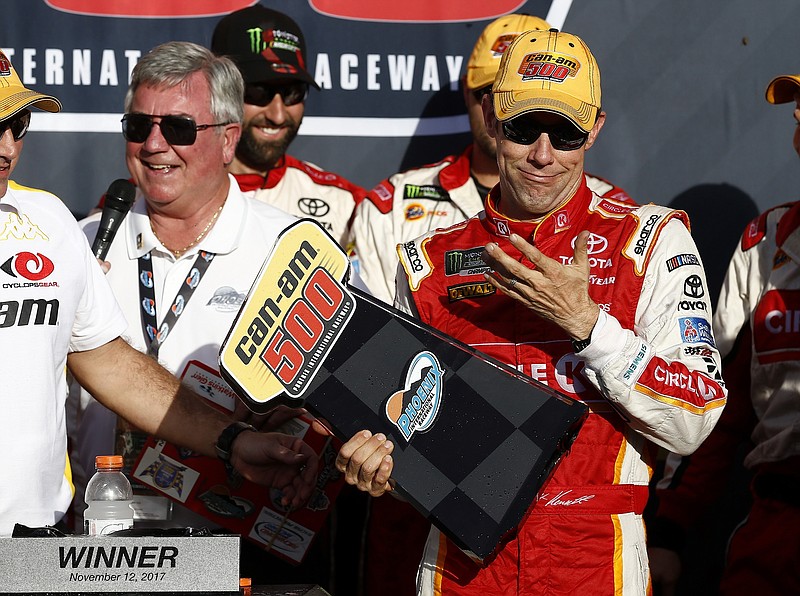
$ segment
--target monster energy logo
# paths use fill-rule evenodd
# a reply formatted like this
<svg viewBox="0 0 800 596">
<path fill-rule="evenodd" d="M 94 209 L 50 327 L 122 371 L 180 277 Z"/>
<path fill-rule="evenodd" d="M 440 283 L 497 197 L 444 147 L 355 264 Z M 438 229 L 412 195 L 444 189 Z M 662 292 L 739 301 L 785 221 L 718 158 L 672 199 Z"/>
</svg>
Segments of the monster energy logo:
<svg viewBox="0 0 800 596">
<path fill-rule="evenodd" d="M 251 52 L 256 53 L 260 53 L 264 48 L 266 44 L 264 43 L 262 34 L 263 30 L 257 27 L 257 28 L 248 29 L 247 32 L 249 36 Z"/>
<path fill-rule="evenodd" d="M 272 39 L 264 40 L 264 30 L 259 27 L 255 27 L 246 31 L 249 36 L 250 45 L 252 53 L 259 53 L 268 47 L 295 52 L 299 51 L 299 38 L 295 35 L 289 32 L 276 29 L 272 31 Z"/>
<path fill-rule="evenodd" d="M 450 199 L 448 192 L 441 187 L 433 185 L 418 185 L 406 184 L 404 187 L 404 199 L 418 199 L 423 198 L 444 201 L 449 201 Z"/>
<path fill-rule="evenodd" d="M 488 270 L 489 268 L 482 259 L 483 246 L 462 250 L 445 251 L 445 275 L 450 276 L 454 275 L 465 276 L 478 274 Z"/>
</svg>

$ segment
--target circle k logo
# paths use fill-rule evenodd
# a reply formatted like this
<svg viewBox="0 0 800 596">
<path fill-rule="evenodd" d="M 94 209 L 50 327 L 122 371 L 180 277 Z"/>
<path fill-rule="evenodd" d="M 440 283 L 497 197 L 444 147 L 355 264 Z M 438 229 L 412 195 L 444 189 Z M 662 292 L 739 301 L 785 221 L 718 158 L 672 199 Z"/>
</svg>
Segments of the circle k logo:
<svg viewBox="0 0 800 596">
<path fill-rule="evenodd" d="M 54 264 L 49 258 L 40 253 L 20 252 L 10 258 L 4 263 L 0 267 L 4 272 L 13 277 L 21 277 L 30 281 L 40 281 L 50 275 L 54 269 Z"/>
</svg>

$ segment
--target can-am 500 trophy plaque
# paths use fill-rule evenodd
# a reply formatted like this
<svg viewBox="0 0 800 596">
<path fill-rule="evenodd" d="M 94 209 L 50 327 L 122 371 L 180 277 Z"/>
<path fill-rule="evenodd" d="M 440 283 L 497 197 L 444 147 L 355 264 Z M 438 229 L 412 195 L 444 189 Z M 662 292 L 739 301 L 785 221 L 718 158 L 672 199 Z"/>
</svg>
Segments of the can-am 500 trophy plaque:
<svg viewBox="0 0 800 596">
<path fill-rule="evenodd" d="M 302 220 L 283 231 L 250 291 L 220 351 L 221 373 L 254 412 L 263 412 L 282 402 L 304 407 L 329 423 L 336 436 L 345 441 L 362 429 L 385 433 L 395 444 L 393 478 L 400 493 L 462 549 L 481 560 L 489 556 L 523 518 L 545 480 L 573 440 L 586 414 L 586 407 L 462 343 L 347 285 L 350 262 L 335 241 L 312 220 Z"/>
</svg>

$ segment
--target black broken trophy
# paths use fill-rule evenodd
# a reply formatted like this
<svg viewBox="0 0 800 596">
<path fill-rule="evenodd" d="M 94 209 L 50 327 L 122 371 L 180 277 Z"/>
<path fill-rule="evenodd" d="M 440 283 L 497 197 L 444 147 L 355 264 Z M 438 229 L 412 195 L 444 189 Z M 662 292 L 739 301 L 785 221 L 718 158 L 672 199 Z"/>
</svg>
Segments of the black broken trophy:
<svg viewBox="0 0 800 596">
<path fill-rule="evenodd" d="M 504 537 L 520 523 L 547 477 L 573 440 L 586 414 L 586 406 L 540 383 L 348 285 L 349 260 L 333 239 L 312 220 L 301 220 L 283 231 L 250 291 L 220 351 L 220 368 L 224 377 L 253 411 L 262 413 L 280 403 L 303 406 L 329 422 L 334 433 L 345 442 L 361 429 L 384 433 L 395 443 L 393 477 L 398 491 L 464 551 L 481 560 L 494 553 Z"/>
</svg>

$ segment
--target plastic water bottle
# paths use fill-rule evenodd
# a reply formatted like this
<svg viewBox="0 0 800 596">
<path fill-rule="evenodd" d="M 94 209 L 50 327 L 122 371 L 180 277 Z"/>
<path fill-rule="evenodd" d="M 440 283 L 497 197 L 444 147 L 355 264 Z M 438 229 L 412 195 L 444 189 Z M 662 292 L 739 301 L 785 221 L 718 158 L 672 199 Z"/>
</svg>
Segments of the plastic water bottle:
<svg viewBox="0 0 800 596">
<path fill-rule="evenodd" d="M 104 535 L 120 530 L 132 528 L 134 512 L 131 504 L 133 497 L 131 484 L 122 471 L 123 463 L 122 455 L 96 456 L 96 472 L 87 485 L 85 493 L 85 500 L 87 507 L 84 513 L 84 523 L 85 533 L 89 535 Z"/>
</svg>

